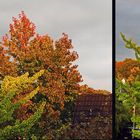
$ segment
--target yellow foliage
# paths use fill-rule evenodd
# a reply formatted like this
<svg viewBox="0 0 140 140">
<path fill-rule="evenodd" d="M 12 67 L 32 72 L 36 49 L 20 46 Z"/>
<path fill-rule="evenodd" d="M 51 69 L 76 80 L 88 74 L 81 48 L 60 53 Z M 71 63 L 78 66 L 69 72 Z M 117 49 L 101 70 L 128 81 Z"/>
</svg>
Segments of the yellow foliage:
<svg viewBox="0 0 140 140">
<path fill-rule="evenodd" d="M 28 72 L 23 75 L 18 77 L 6 76 L 3 81 L 1 87 L 2 93 L 5 94 L 7 94 L 10 90 L 10 92 L 14 92 L 16 94 L 21 93 L 19 92 L 23 91 L 23 89 L 26 89 L 29 85 L 30 84 L 31 84 L 39 77 L 44 73 L 44 70 L 41 70 L 41 71 L 35 74 L 30 78 L 29 76 L 28 78 L 29 74 Z"/>
</svg>

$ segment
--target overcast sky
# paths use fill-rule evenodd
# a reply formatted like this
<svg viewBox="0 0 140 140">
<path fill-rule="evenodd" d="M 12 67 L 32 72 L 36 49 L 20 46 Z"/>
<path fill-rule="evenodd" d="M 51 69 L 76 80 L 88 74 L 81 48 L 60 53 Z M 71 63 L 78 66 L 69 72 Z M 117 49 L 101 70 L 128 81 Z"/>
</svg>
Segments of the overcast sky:
<svg viewBox="0 0 140 140">
<path fill-rule="evenodd" d="M 126 36 L 128 38 L 132 38 L 136 43 L 140 45 L 140 0 L 116 0 L 116 33 L 116 57 L 118 61 L 123 60 L 130 57 L 135 58 L 134 52 L 133 51 L 128 49 L 124 47 L 124 43 L 121 38 L 120 36 L 120 32 L 123 32 Z"/>
<path fill-rule="evenodd" d="M 13 16 L 18 18 L 18 14 L 23 10 L 30 20 L 35 24 L 37 28 L 37 32 L 42 35 L 47 33 L 54 39 L 59 39 L 62 35 L 63 32 L 67 33 L 72 40 L 74 48 L 79 54 L 79 58 L 76 63 L 80 66 L 78 68 L 83 77 L 85 83 L 91 87 L 97 89 L 105 89 L 111 91 L 112 89 L 112 4 L 112 0 L 59 0 L 61 1 L 55 0 L 27 0 L 29 1 L 21 0 L 0 0 L 0 36 L 4 35 L 7 32 Z"/>
</svg>

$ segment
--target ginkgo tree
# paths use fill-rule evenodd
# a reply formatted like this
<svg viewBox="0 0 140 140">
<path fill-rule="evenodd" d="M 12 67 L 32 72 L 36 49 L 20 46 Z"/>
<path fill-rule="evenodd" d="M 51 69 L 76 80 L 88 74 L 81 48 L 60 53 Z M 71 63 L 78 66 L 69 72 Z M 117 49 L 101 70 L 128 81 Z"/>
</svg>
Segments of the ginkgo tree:
<svg viewBox="0 0 140 140">
<path fill-rule="evenodd" d="M 36 111 L 29 115 L 27 119 L 22 121 L 16 118 L 15 113 L 16 110 L 22 106 L 26 105 L 28 102 L 32 102 L 31 99 L 38 93 L 39 89 L 39 87 L 36 88 L 28 94 L 27 94 L 22 98 L 19 99 L 15 101 L 15 96 L 17 96 L 26 89 L 38 79 L 44 72 L 43 70 L 30 77 L 28 77 L 29 75 L 30 74 L 26 73 L 24 75 L 17 77 L 6 76 L 3 80 L 1 85 L 0 92 L 0 138 L 1 140 L 10 139 L 14 139 L 17 137 L 28 138 L 26 137 L 30 134 L 30 130 L 34 124 L 38 121 L 42 114 L 45 106 L 46 102 L 45 100 L 39 101 L 41 102 L 37 105 L 36 106 Z"/>
<path fill-rule="evenodd" d="M 126 77 L 128 78 L 125 77 L 126 74 L 124 74 L 125 79 L 126 78 L 126 82 L 124 83 L 122 83 L 121 78 L 120 80 L 118 75 L 117 74 L 116 81 L 116 121 L 117 125 L 116 129 L 118 129 L 121 127 L 122 123 L 126 121 L 127 122 L 131 121 L 133 123 L 132 132 L 132 136 L 136 138 L 140 138 L 140 98 L 140 58 L 139 60 L 140 53 L 139 49 L 140 47 L 136 45 L 137 44 L 133 42 L 132 39 L 128 40 L 126 39 L 125 34 L 124 36 L 121 32 L 122 39 L 124 40 L 126 48 L 133 49 L 135 53 L 136 59 L 136 60 L 129 59 L 125 60 L 128 62 L 126 63 L 125 61 L 120 63 L 117 62 L 117 67 L 118 71 L 116 70 L 118 73 L 121 67 L 123 71 L 125 68 L 122 66 L 125 65 L 127 66 L 126 70 L 128 70 L 125 72 L 130 74 Z M 132 64 L 131 66 L 127 64 Z M 125 62 L 126 64 L 123 63 Z M 133 62 L 135 63 L 132 63 Z M 122 75 L 123 77 L 123 74 Z"/>
</svg>

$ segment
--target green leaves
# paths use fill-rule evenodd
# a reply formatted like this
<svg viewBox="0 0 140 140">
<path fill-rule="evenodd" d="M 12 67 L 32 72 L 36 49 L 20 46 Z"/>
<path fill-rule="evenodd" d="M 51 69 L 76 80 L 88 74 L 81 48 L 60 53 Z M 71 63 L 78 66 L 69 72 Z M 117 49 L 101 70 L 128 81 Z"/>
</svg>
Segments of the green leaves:
<svg viewBox="0 0 140 140">
<path fill-rule="evenodd" d="M 133 50 L 135 54 L 136 60 L 127 59 L 123 62 L 118 63 L 116 71 L 120 73 L 117 73 L 116 83 L 116 116 L 117 128 L 115 129 L 119 130 L 122 126 L 123 122 L 132 122 L 134 125 L 135 123 L 135 127 L 132 131 L 132 133 L 133 137 L 138 138 L 140 138 L 140 97 L 140 78 L 139 80 L 140 74 L 140 62 L 140 46 L 139 46 L 130 38 L 131 39 L 126 39 L 125 35 L 122 33 L 120 33 L 122 38 L 125 43 L 125 47 Z M 125 71 L 123 71 L 124 68 L 126 60 L 128 61 L 127 64 L 127 67 L 130 67 L 131 64 L 133 68 L 125 69 Z M 124 84 L 120 81 L 123 77 L 126 81 L 126 83 Z M 129 61 L 132 63 L 128 63 Z M 118 77 L 120 80 L 117 79 Z M 123 128 L 125 126 L 124 124 Z M 124 72 L 123 74 L 122 71 Z M 127 77 L 126 75 L 127 72 Z"/>
<path fill-rule="evenodd" d="M 133 82 L 130 86 L 128 83 L 122 84 L 122 82 L 117 79 L 116 82 L 117 83 L 116 90 L 116 117 L 117 125 L 119 125 L 117 129 L 121 128 L 123 126 L 121 126 L 124 120 L 126 123 L 129 119 L 130 117 L 132 122 L 136 124 L 136 128 L 140 128 L 140 97 L 140 81 Z M 133 136 L 140 138 L 140 131 L 138 130 L 132 130 Z M 134 109 L 135 107 L 135 111 Z M 129 115 L 128 113 L 129 111 Z"/>
<path fill-rule="evenodd" d="M 23 91 L 32 83 L 45 72 L 42 69 L 41 71 L 35 74 L 31 77 L 28 77 L 28 73 L 26 73 L 23 75 L 19 77 L 14 78 L 14 77 L 7 76 L 3 81 L 1 87 L 1 93 L 0 93 L 2 96 L 1 95 L 2 100 L 0 100 L 0 137 L 1 139 L 14 138 L 14 136 L 25 136 L 25 133 L 29 133 L 29 132 L 31 128 L 39 118 L 40 118 L 46 104 L 45 100 L 41 102 L 40 101 L 39 106 L 36 111 L 25 120 L 21 121 L 16 119 L 17 118 L 13 118 L 14 111 L 22 105 L 23 105 L 30 101 L 37 93 L 39 89 L 39 87 L 38 87 L 34 90 L 28 94 L 27 94 L 22 98 L 20 98 L 14 102 L 13 99 L 14 99 L 16 95 L 20 95 L 22 91 Z M 5 125 L 2 124 L 6 124 L 7 121 L 8 122 L 10 122 Z"/>
<path fill-rule="evenodd" d="M 125 46 L 126 48 L 134 50 L 136 58 L 140 63 L 140 46 L 136 46 L 138 45 L 130 38 L 131 39 L 126 39 L 125 35 L 122 33 L 120 33 L 120 34 L 122 38 L 125 43 Z"/>
</svg>

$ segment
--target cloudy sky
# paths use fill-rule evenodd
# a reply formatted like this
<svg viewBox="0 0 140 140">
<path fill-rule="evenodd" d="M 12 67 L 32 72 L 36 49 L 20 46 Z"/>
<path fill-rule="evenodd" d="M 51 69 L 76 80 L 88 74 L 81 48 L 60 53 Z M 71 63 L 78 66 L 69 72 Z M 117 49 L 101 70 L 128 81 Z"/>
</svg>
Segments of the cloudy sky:
<svg viewBox="0 0 140 140">
<path fill-rule="evenodd" d="M 105 89 L 111 91 L 112 87 L 112 6 L 112 0 L 59 0 L 61 1 L 55 0 L 32 0 L 28 1 L 22 0 L 0 0 L 0 36 L 4 35 L 7 32 L 13 16 L 18 18 L 18 14 L 22 11 L 24 11 L 31 21 L 36 24 L 38 34 L 49 34 L 52 38 L 56 39 L 60 38 L 63 32 L 67 33 L 72 40 L 74 46 L 74 50 L 78 52 L 79 56 L 79 60 L 76 62 L 79 66 L 79 70 L 83 77 L 85 83 L 91 87 L 97 89 Z"/>
<path fill-rule="evenodd" d="M 140 45 L 140 0 L 116 0 L 116 33 L 116 57 L 118 61 L 123 60 L 127 57 L 128 58 L 130 57 L 135 58 L 134 52 L 133 51 L 128 49 L 124 47 L 124 43 L 121 38 L 120 36 L 120 32 L 123 32 L 126 36 L 128 38 L 132 38 L 136 43 Z"/>
</svg>

